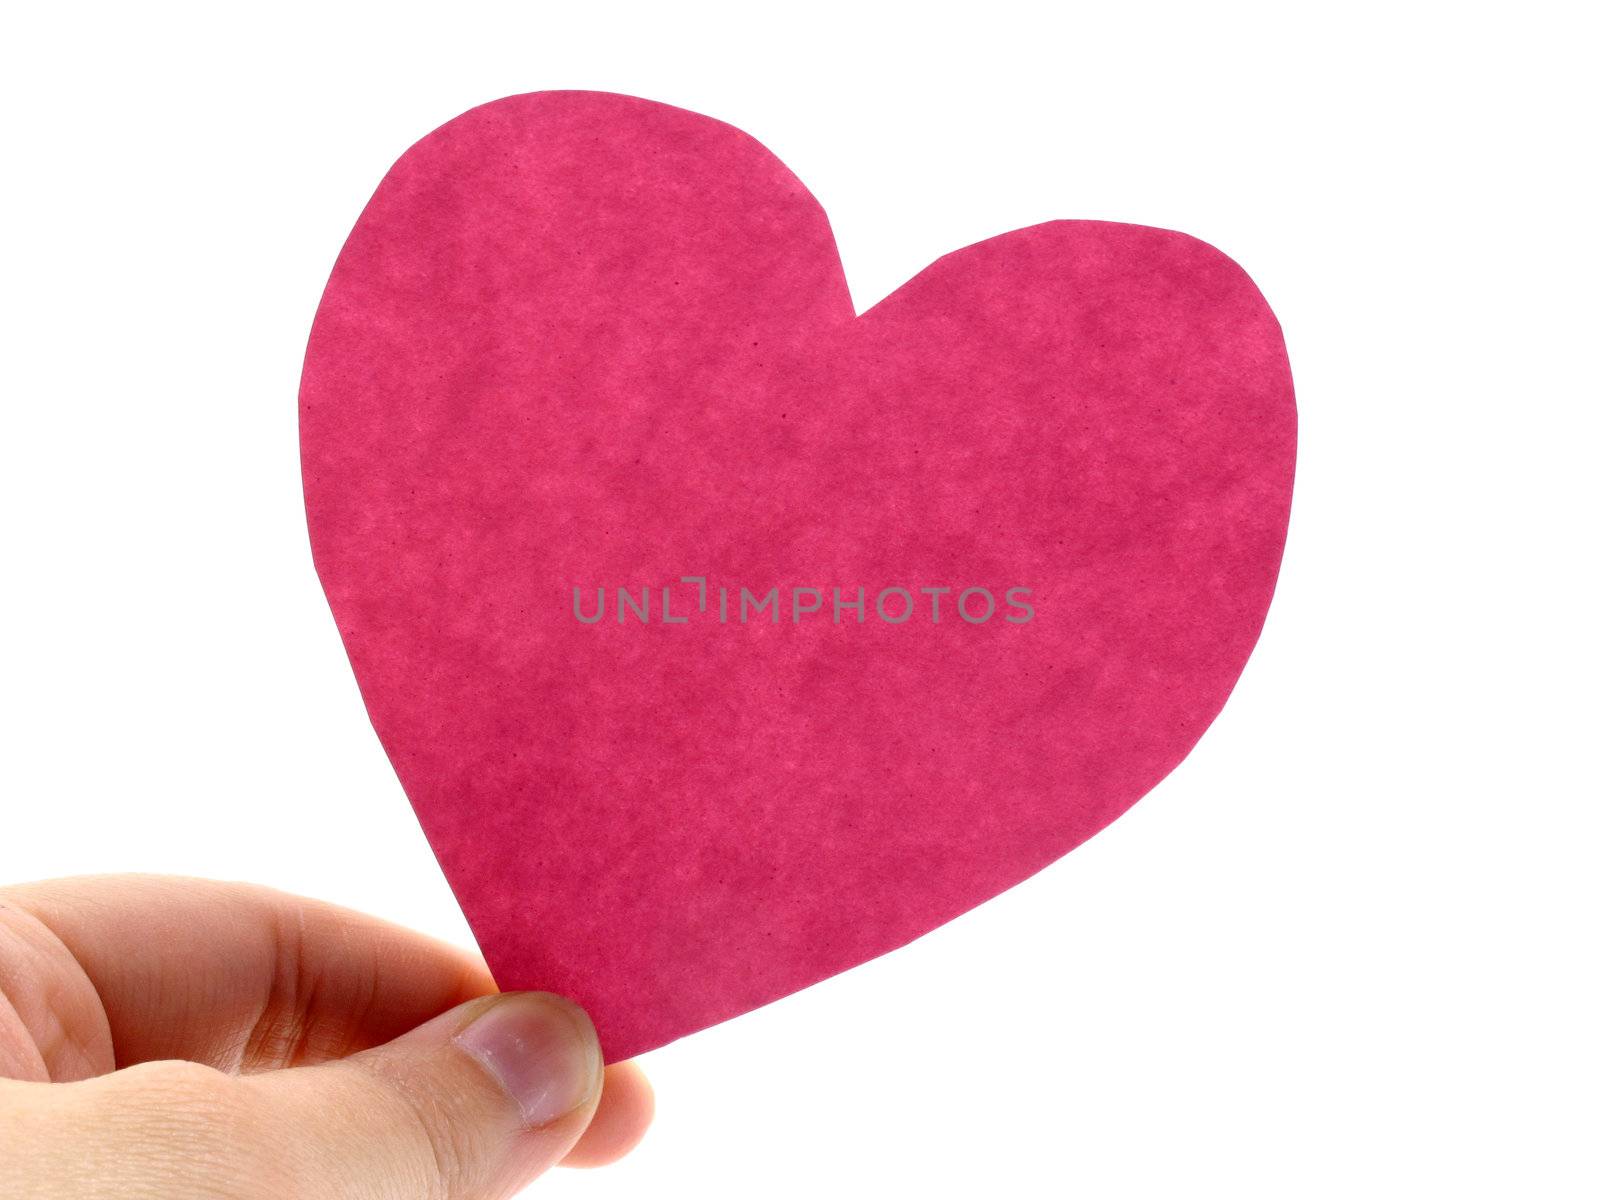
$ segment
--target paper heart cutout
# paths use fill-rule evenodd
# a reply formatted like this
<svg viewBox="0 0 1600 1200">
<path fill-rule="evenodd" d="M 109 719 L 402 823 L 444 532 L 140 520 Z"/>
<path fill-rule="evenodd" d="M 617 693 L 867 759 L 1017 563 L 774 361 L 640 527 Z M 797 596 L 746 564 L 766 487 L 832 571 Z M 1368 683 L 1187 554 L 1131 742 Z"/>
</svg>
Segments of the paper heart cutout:
<svg viewBox="0 0 1600 1200">
<path fill-rule="evenodd" d="M 1039 870 L 1112 821 L 1181 761 L 1223 705 L 1259 633 L 1274 585 L 1290 506 L 1296 424 L 1289 371 L 1276 319 L 1243 271 L 1212 247 L 1171 231 L 1099 222 L 1056 222 L 1003 235 L 943 257 L 863 316 L 855 315 L 825 214 L 796 178 L 756 141 L 723 123 L 631 97 L 555 91 L 474 108 L 410 148 L 382 182 L 339 256 L 312 331 L 301 392 L 303 472 L 314 558 L 377 731 L 500 985 L 569 993 L 593 1013 L 610 1059 L 625 1058 L 758 1006 L 906 943 Z M 747 605 L 777 587 L 778 620 Z"/>
</svg>

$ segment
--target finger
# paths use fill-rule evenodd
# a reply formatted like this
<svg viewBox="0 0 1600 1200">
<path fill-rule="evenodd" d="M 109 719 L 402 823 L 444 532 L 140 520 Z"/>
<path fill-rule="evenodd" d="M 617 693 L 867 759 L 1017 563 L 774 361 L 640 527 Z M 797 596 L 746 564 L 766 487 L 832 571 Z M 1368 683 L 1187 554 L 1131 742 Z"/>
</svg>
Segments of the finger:
<svg viewBox="0 0 1600 1200">
<path fill-rule="evenodd" d="M 116 1061 L 101 1068 L 179 1057 L 235 1072 L 317 1062 L 376 1046 L 469 999 L 495 991 L 492 980 L 479 960 L 447 944 L 349 910 L 249 885 L 152 876 L 104 876 L 21 885 L 0 890 L 0 902 L 38 924 L 38 932 L 64 946 L 76 969 L 45 980 L 35 971 L 24 982 L 57 990 L 57 998 L 92 993 L 103 1011 Z"/>
<path fill-rule="evenodd" d="M 601 1103 L 579 1141 L 562 1161 L 562 1165 L 573 1167 L 595 1167 L 609 1164 L 624 1156 L 638 1144 L 652 1120 L 655 1104 L 653 1091 L 643 1071 L 631 1061 L 606 1067 Z"/>
<path fill-rule="evenodd" d="M 40 1081 L 82 1079 L 111 1069 L 113 1059 L 110 1035 L 98 997 L 69 952 L 43 925 L 23 911 L 6 905 L 0 897 L 0 1077 Z"/>
<path fill-rule="evenodd" d="M 352 1200 L 378 1197 L 480 1200 L 509 1196 L 572 1149 L 594 1112 L 603 1076 L 594 1030 L 580 1009 L 555 996 L 519 993 L 473 1001 L 388 1044 L 336 1062 L 240 1078 L 184 1062 L 149 1063 L 72 1085 L 0 1081 L 0 1161 L 6 1162 L 6 1195 L 108 1195 L 108 1179 L 117 1196 L 189 1200 L 226 1195 L 234 1200 Z"/>
<path fill-rule="evenodd" d="M 509 1195 L 559 1161 L 574 1147 L 596 1110 L 604 1078 L 599 1045 L 587 1016 L 572 1003 L 544 993 L 512 993 L 466 1005 L 385 1046 L 320 1066 L 254 1076 L 245 1081 L 262 1095 L 294 1149 L 292 1178 L 321 1182 L 330 1197 L 384 1195 L 477 1198 Z"/>
</svg>

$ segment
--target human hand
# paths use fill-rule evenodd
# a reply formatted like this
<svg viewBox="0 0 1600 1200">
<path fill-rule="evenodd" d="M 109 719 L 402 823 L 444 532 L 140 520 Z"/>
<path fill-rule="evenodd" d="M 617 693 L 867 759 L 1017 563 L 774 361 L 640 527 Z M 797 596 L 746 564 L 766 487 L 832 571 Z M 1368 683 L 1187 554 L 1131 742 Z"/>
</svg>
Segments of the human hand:
<svg viewBox="0 0 1600 1200">
<path fill-rule="evenodd" d="M 454 948 L 375 919 L 258 887 L 159 877 L 109 876 L 0 887 L 0 1193 L 29 1200 L 95 1197 L 254 1200 L 474 1200 L 507 1196 L 557 1162 L 595 1166 L 621 1156 L 641 1137 L 653 1110 L 649 1086 L 632 1063 L 603 1068 L 589 1018 L 568 1001 L 536 992 L 498 995 L 483 964 Z"/>
</svg>

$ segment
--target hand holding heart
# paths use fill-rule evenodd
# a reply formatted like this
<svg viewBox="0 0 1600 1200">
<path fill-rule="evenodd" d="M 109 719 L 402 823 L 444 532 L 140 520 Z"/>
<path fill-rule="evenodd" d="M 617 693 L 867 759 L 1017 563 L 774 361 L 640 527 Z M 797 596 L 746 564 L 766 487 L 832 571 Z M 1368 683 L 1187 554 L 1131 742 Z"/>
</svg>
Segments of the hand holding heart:
<svg viewBox="0 0 1600 1200">
<path fill-rule="evenodd" d="M 649 1087 L 631 1063 L 600 1070 L 600 1051 L 587 1017 L 568 1001 L 545 995 L 496 995 L 482 964 L 459 950 L 358 914 L 256 887 L 149 876 L 106 876 L 0 888 L 0 1193 L 32 1200 L 80 1200 L 85 1196 L 338 1200 L 424 1195 L 449 1200 L 505 1196 L 557 1162 L 593 1166 L 623 1155 L 642 1134 L 653 1109 Z"/>
</svg>

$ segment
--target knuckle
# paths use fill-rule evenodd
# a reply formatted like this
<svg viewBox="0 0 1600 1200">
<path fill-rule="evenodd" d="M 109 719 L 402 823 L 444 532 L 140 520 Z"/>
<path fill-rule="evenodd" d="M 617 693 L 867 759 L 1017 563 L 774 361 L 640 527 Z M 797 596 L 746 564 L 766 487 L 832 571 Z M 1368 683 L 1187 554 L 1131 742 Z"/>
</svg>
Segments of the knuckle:
<svg viewBox="0 0 1600 1200">
<path fill-rule="evenodd" d="M 117 1127 L 132 1125 L 150 1132 L 181 1133 L 192 1139 L 223 1135 L 234 1118 L 238 1102 L 236 1081 L 212 1068 L 191 1062 L 161 1061 L 131 1066 L 104 1078 L 106 1086 L 96 1089 L 95 1101 L 103 1119 Z"/>
<path fill-rule="evenodd" d="M 121 1088 L 138 1090 L 158 1100 L 176 1104 L 204 1105 L 227 1102 L 236 1078 L 204 1064 L 183 1060 L 160 1060 L 126 1067 L 109 1077 Z"/>
<path fill-rule="evenodd" d="M 424 1184 L 425 1194 L 433 1200 L 441 1200 L 458 1194 L 461 1186 L 475 1175 L 475 1165 L 483 1154 L 482 1142 L 472 1129 L 453 1119 L 451 1111 L 427 1090 L 402 1084 L 391 1088 L 390 1093 L 395 1099 L 397 1114 L 410 1136 L 405 1140 L 416 1148 L 417 1168 Z"/>
</svg>

